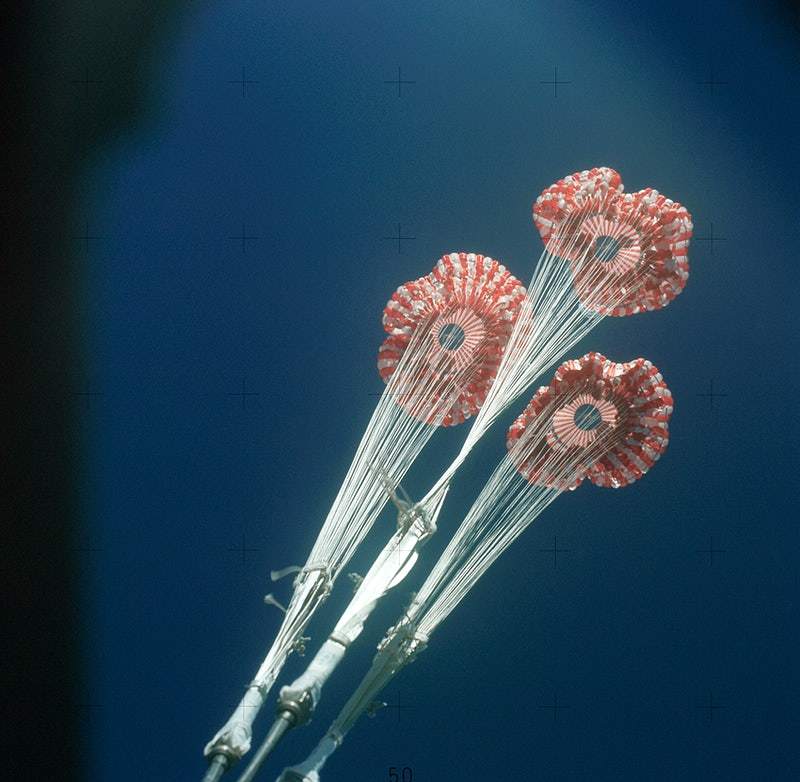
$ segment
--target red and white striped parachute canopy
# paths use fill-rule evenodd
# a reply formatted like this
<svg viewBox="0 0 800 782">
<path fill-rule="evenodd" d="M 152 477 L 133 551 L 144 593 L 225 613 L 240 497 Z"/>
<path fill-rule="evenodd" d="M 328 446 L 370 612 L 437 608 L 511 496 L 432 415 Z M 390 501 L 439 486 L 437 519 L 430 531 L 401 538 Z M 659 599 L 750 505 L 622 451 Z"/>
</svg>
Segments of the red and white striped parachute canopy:
<svg viewBox="0 0 800 782">
<path fill-rule="evenodd" d="M 615 363 L 592 351 L 579 359 L 564 362 L 557 370 L 550 384 L 539 389 L 523 412 L 512 424 L 507 433 L 507 446 L 519 472 L 532 483 L 563 489 L 574 489 L 586 478 L 599 486 L 616 488 L 628 485 L 642 477 L 666 449 L 668 442 L 668 423 L 674 405 L 671 394 L 658 371 L 649 361 L 641 358 L 625 363 Z"/>
<path fill-rule="evenodd" d="M 533 205 L 533 220 L 549 252 L 570 262 L 577 294 L 585 306 L 605 315 L 623 316 L 664 307 L 682 291 L 688 279 L 689 267 L 687 253 L 693 227 L 691 217 L 686 208 L 650 188 L 629 194 L 624 193 L 620 175 L 611 168 L 601 167 L 571 174 L 544 190 Z"/>
<path fill-rule="evenodd" d="M 385 307 L 383 317 L 384 330 L 389 334 L 379 349 L 378 368 L 382 379 L 388 383 L 399 368 L 404 377 L 395 378 L 397 402 L 418 419 L 447 426 L 456 425 L 476 414 L 487 395 L 526 293 L 525 287 L 502 265 L 488 256 L 470 253 L 451 253 L 442 257 L 429 275 L 400 286 Z"/>
</svg>

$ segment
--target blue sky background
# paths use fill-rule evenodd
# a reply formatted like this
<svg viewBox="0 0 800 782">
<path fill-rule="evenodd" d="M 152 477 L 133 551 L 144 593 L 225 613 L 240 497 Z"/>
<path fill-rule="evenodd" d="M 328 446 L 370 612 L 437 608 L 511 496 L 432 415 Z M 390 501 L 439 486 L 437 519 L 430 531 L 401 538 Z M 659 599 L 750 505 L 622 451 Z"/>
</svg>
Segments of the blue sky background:
<svg viewBox="0 0 800 782">
<path fill-rule="evenodd" d="M 400 283 L 427 273 L 442 253 L 460 249 L 493 255 L 526 282 L 542 248 L 529 209 L 540 190 L 572 171 L 607 164 L 621 172 L 627 191 L 652 186 L 688 206 L 696 222 L 688 288 L 667 310 L 624 319 L 607 319 L 565 359 L 595 349 L 620 362 L 644 355 L 660 368 L 676 399 L 669 450 L 653 472 L 620 492 L 586 486 L 558 500 L 497 563 L 435 636 L 429 649 L 390 686 L 384 699 L 403 704 L 357 726 L 324 772 L 325 782 L 380 782 L 393 766 L 412 768 L 414 782 L 483 779 L 797 779 L 798 759 L 796 428 L 797 362 L 798 45 L 784 18 L 753 3 L 396 3 L 242 2 L 207 3 L 186 13 L 152 65 L 148 121 L 97 153 L 74 224 L 92 237 L 80 253 L 85 284 L 83 330 L 88 357 L 84 453 L 84 636 L 87 754 L 91 780 L 199 780 L 204 770 L 201 748 L 234 706 L 279 627 L 279 612 L 262 605 L 270 569 L 304 561 L 382 388 L 375 366 L 384 302 Z M 439 527 L 414 576 L 379 610 L 331 684 L 312 724 L 287 738 L 263 778 L 304 757 L 364 673 L 376 643 L 431 565 L 503 452 L 503 432 L 529 393 L 482 442 L 455 482 Z M 460 443 L 464 429 L 435 435 L 405 482 L 412 495 L 425 491 Z M 344 580 L 309 628 L 316 649 L 349 596 Z M 348 569 L 363 572 L 395 523 L 387 511 Z M 410 239 L 401 248 L 386 239 L 399 224 Z M 304 661 L 292 658 L 279 682 L 295 677 Z M 398 65 L 409 83 L 397 94 Z M 288 579 L 275 592 L 287 599 Z"/>
</svg>

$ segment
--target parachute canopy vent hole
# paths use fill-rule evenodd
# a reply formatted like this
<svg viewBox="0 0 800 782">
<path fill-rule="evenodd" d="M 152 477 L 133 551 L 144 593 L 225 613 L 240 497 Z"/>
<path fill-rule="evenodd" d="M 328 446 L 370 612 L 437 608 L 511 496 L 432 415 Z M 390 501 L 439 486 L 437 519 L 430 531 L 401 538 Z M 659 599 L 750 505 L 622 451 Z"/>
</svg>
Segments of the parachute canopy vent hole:
<svg viewBox="0 0 800 782">
<path fill-rule="evenodd" d="M 446 350 L 457 350 L 463 344 L 465 337 L 465 333 L 462 327 L 456 324 L 446 324 L 439 330 L 438 339 L 440 346 Z"/>
<path fill-rule="evenodd" d="M 594 253 L 596 260 L 605 263 L 612 261 L 616 258 L 621 248 L 620 242 L 615 237 L 605 235 L 599 236 L 595 239 Z"/>
<path fill-rule="evenodd" d="M 602 416 L 597 407 L 591 404 L 582 404 L 576 410 L 574 416 L 575 425 L 580 429 L 584 431 L 591 431 L 597 428 L 602 423 Z"/>
</svg>

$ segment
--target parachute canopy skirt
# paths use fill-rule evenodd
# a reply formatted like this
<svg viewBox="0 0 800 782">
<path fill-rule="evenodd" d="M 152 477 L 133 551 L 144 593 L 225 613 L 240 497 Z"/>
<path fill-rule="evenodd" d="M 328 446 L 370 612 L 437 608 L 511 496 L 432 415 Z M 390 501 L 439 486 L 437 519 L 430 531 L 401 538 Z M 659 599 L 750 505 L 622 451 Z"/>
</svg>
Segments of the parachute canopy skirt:
<svg viewBox="0 0 800 782">
<path fill-rule="evenodd" d="M 487 256 L 471 253 L 452 253 L 442 257 L 430 274 L 400 286 L 385 307 L 383 317 L 384 330 L 389 334 L 379 349 L 378 368 L 384 383 L 394 379 L 396 401 L 414 417 L 432 424 L 450 426 L 460 424 L 478 412 L 495 377 L 506 345 L 526 294 L 525 287 L 501 264 Z"/>
<path fill-rule="evenodd" d="M 693 227 L 690 213 L 685 207 L 650 188 L 626 194 L 619 174 L 606 166 L 574 173 L 560 180 L 542 192 L 533 205 L 533 220 L 549 252 L 570 264 L 576 292 L 583 306 L 604 315 L 623 316 L 664 307 L 684 289 L 689 275 L 688 249 Z"/>
<path fill-rule="evenodd" d="M 642 357 L 626 363 L 615 363 L 592 351 L 579 359 L 564 362 L 557 370 L 550 384 L 539 389 L 525 409 L 512 424 L 507 433 L 507 447 L 519 473 L 532 483 L 559 489 L 575 489 L 585 478 L 599 486 L 617 488 L 629 485 L 643 476 L 667 448 L 668 440 L 668 424 L 673 408 L 672 396 L 657 368 Z"/>
</svg>

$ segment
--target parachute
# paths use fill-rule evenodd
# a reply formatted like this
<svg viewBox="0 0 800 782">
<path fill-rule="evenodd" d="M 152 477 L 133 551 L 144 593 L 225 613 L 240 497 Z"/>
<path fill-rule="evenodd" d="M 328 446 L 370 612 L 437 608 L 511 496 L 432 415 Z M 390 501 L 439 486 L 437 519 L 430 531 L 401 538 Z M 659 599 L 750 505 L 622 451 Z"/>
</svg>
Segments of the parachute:
<svg viewBox="0 0 800 782">
<path fill-rule="evenodd" d="M 653 463 L 663 452 L 668 442 L 668 425 L 673 406 L 672 396 L 655 366 L 643 359 L 619 365 L 594 352 L 560 366 L 549 386 L 542 387 L 508 431 L 508 453 L 495 470 L 414 599 L 381 642 L 370 669 L 322 739 L 305 761 L 284 771 L 277 782 L 318 782 L 320 770 L 362 714 L 368 711 L 386 684 L 429 645 L 432 634 L 507 547 L 566 489 L 574 488 L 587 478 L 601 486 L 623 487 L 640 478 L 647 469 L 625 472 L 623 481 L 616 472 L 619 458 L 646 444 Z M 575 412 L 586 404 L 601 412 L 587 429 L 585 417 Z M 575 430 L 594 433 L 587 438 L 575 435 Z M 568 432 L 567 440 L 560 440 L 557 431 Z M 606 404 L 617 412 L 613 415 Z"/>
<path fill-rule="evenodd" d="M 429 276 L 401 287 L 386 307 L 384 322 L 389 335 L 379 353 L 379 368 L 387 383 L 306 563 L 295 578 L 293 592 L 274 643 L 231 717 L 203 750 L 213 763 L 205 779 L 214 780 L 250 749 L 253 723 L 289 654 L 302 642 L 302 632 L 315 611 L 327 597 L 336 578 L 368 532 L 387 500 L 387 490 L 393 491 L 438 426 L 457 424 L 477 409 L 482 400 L 526 294 L 525 288 L 496 261 L 478 254 L 455 253 L 444 257 Z M 455 345 L 452 336 L 441 336 L 448 326 L 460 327 L 465 335 L 461 345 Z M 442 494 L 428 504 L 427 519 L 443 501 Z"/>
<path fill-rule="evenodd" d="M 443 256 L 429 275 L 399 287 L 384 310 L 383 325 L 389 335 L 380 347 L 378 365 L 381 377 L 387 383 L 392 376 L 418 327 L 430 328 L 433 337 L 429 354 L 425 357 L 434 381 L 459 373 L 472 363 L 476 364 L 471 383 L 465 384 L 444 415 L 441 424 L 448 427 L 459 424 L 478 413 L 498 369 L 504 348 L 509 338 L 521 303 L 525 297 L 525 287 L 500 264 L 491 258 L 462 252 Z M 431 402 L 429 393 L 415 393 L 413 389 L 398 396 L 398 402 L 414 417 L 423 416 L 428 423 L 433 423 L 431 414 L 425 409 Z"/>
<path fill-rule="evenodd" d="M 688 249 L 693 227 L 690 214 L 682 205 L 649 188 L 630 194 L 624 194 L 621 176 L 611 168 L 596 168 L 589 171 L 577 172 L 557 182 L 542 193 L 533 205 L 533 220 L 549 251 L 570 263 L 578 295 L 585 306 L 606 315 L 623 316 L 664 307 L 684 289 L 689 276 Z"/>
<path fill-rule="evenodd" d="M 450 482 L 475 445 L 496 419 L 535 379 L 589 332 L 606 315 L 631 315 L 665 306 L 683 289 L 688 273 L 687 251 L 692 221 L 686 209 L 649 189 L 633 196 L 623 195 L 620 175 L 609 168 L 597 168 L 566 177 L 544 191 L 533 206 L 534 222 L 546 245 L 527 289 L 500 264 L 488 256 L 457 252 L 443 256 L 430 274 L 400 286 L 385 308 L 383 322 L 387 335 L 379 351 L 378 370 L 386 386 L 305 566 L 299 570 L 281 628 L 265 660 L 230 719 L 204 749 L 212 764 L 206 782 L 213 782 L 249 749 L 253 722 L 288 655 L 301 642 L 303 630 L 386 503 L 435 429 L 473 419 L 460 451 L 423 498 L 398 509 L 398 525 L 335 628 L 304 675 L 281 691 L 287 694 L 284 728 L 274 726 L 258 753 L 263 756 L 286 729 L 307 719 L 326 680 L 382 595 L 403 579 L 415 564 L 420 546 L 433 534 Z M 591 454 L 605 438 L 604 430 L 593 435 L 575 434 L 569 422 L 570 410 L 563 409 L 552 427 L 548 447 L 560 460 L 547 459 L 548 465 L 569 464 L 576 444 Z M 595 471 L 614 485 L 646 469 L 654 453 L 635 439 L 622 450 L 608 455 L 606 468 Z M 605 429 L 612 430 L 612 403 L 598 399 L 596 410 Z M 558 479 L 574 482 L 581 472 L 574 469 Z M 570 487 L 557 483 L 543 488 L 557 492 Z M 557 444 L 574 446 L 558 451 Z"/>
<path fill-rule="evenodd" d="M 573 490 L 586 478 L 596 485 L 615 488 L 627 485 L 639 479 L 655 462 L 669 443 L 666 423 L 672 411 L 670 394 L 657 371 L 648 361 L 641 359 L 623 364 L 614 364 L 600 354 L 592 352 L 577 360 L 565 362 L 556 372 L 551 384 L 539 389 L 526 408 L 512 424 L 506 437 L 509 450 L 516 453 L 514 446 L 550 407 L 554 407 L 550 428 L 540 432 L 539 440 L 525 449 L 524 458 L 516 464 L 517 470 L 532 483 Z M 554 454 L 560 454 L 565 462 L 576 468 L 566 484 L 564 476 L 552 472 Z M 597 440 L 604 442 L 604 455 L 597 459 L 594 452 Z"/>
</svg>

